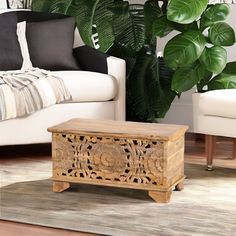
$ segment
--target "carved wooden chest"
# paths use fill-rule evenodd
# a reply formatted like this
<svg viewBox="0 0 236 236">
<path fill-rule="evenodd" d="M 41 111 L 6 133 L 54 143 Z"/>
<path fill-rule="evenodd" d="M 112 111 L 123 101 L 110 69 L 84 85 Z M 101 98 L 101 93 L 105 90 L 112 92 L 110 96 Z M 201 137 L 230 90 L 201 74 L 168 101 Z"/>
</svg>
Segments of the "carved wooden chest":
<svg viewBox="0 0 236 236">
<path fill-rule="evenodd" d="M 148 190 L 149 196 L 158 202 L 168 202 L 174 187 L 178 190 L 183 189 L 184 171 L 184 135 L 187 128 L 186 126 L 142 123 L 129 122 L 119 121 L 111 121 L 74 119 L 48 129 L 52 134 L 53 185 L 53 192 L 61 192 L 70 187 L 71 182 L 130 188 Z"/>
</svg>

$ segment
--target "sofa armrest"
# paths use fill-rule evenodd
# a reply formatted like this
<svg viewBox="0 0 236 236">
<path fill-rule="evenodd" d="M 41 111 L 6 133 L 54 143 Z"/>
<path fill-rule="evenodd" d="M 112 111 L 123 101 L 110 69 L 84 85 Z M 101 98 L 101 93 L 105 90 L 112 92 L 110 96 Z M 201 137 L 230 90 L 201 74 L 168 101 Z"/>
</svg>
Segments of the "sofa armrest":
<svg viewBox="0 0 236 236">
<path fill-rule="evenodd" d="M 126 65 L 125 60 L 116 57 L 110 56 L 86 45 L 84 46 L 78 47 L 74 49 L 74 54 L 79 65 L 83 70 L 98 72 L 111 75 L 117 80 L 118 87 L 118 91 L 116 96 L 114 100 L 116 101 L 115 116 L 115 120 L 125 120 L 125 111 L 126 83 Z"/>
<path fill-rule="evenodd" d="M 125 120 L 126 116 L 126 105 L 125 107 L 126 101 L 126 65 L 125 60 L 111 56 L 110 55 L 107 59 L 108 74 L 114 76 L 112 77 L 116 78 L 118 86 L 118 90 L 117 94 L 115 98 L 116 102 L 116 110 L 115 112 L 116 120 Z"/>
</svg>

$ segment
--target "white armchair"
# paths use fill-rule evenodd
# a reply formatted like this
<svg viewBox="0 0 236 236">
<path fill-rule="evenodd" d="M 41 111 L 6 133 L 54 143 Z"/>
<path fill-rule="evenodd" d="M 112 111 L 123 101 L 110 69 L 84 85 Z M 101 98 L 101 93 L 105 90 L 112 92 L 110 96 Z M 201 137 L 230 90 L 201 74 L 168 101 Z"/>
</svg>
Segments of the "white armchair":
<svg viewBox="0 0 236 236">
<path fill-rule="evenodd" d="M 236 89 L 224 89 L 222 90 L 216 90 L 203 93 L 197 93 L 193 94 L 193 113 L 194 133 L 206 134 L 206 146 L 207 166 L 207 170 L 212 170 L 212 163 L 214 155 L 217 136 L 232 137 L 234 142 L 233 151 L 233 158 L 236 158 Z"/>
</svg>

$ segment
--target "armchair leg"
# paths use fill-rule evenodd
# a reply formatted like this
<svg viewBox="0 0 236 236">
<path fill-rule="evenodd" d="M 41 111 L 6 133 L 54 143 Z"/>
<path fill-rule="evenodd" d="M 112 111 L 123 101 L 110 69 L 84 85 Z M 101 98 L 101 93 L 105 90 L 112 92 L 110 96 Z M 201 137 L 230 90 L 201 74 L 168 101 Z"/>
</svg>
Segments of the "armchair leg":
<svg viewBox="0 0 236 236">
<path fill-rule="evenodd" d="M 236 159 L 236 138 L 234 138 L 233 141 L 233 159 Z"/>
<path fill-rule="evenodd" d="M 215 153 L 216 142 L 217 136 L 210 135 L 206 135 L 205 140 L 205 147 L 207 162 L 207 166 L 206 170 L 211 171 L 213 170 L 212 164 L 214 155 Z"/>
</svg>

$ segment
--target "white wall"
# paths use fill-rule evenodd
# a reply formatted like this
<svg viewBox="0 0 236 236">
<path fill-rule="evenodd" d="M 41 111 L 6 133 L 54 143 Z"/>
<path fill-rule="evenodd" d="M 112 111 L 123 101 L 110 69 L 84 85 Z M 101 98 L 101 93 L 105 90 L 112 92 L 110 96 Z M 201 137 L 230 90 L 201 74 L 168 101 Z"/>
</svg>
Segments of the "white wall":
<svg viewBox="0 0 236 236">
<path fill-rule="evenodd" d="M 226 22 L 229 23 L 234 29 L 236 33 L 236 4 L 232 4 L 230 5 L 231 9 L 231 12 L 229 17 Z M 231 61 L 236 61 L 236 45 L 235 45 L 231 47 L 227 47 L 228 56 L 228 60 Z"/>
</svg>

